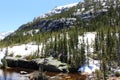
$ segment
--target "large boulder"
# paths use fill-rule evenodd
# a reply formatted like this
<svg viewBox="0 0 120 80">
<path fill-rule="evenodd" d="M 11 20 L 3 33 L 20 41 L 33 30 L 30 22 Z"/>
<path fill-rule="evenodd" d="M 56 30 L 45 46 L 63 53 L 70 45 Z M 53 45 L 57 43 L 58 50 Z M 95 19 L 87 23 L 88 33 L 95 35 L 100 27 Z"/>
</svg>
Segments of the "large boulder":
<svg viewBox="0 0 120 80">
<path fill-rule="evenodd" d="M 39 69 L 39 68 L 38 64 L 34 61 L 30 60 L 32 61 L 25 60 L 27 59 L 16 58 L 10 57 L 6 57 L 6 59 L 8 67 L 18 67 L 22 68 L 35 69 L 35 70 Z"/>
<path fill-rule="evenodd" d="M 63 72 L 68 71 L 68 68 L 66 63 L 63 63 L 57 60 L 52 57 L 46 58 L 42 59 L 44 58 L 40 59 L 40 58 L 29 61 L 29 60 L 19 58 L 7 57 L 6 58 L 6 59 L 8 67 L 17 67 L 31 69 L 35 69 L 36 70 L 41 69 L 45 71 L 58 72 Z"/>
<path fill-rule="evenodd" d="M 56 60 L 58 59 L 54 59 L 53 57 L 47 57 L 49 58 L 41 59 L 36 59 L 32 60 L 34 61 L 38 64 L 40 65 L 41 64 L 45 65 L 43 67 L 44 70 L 48 71 L 61 72 L 62 71 L 63 72 L 68 71 L 68 67 L 66 63 L 61 63 L 63 62 Z"/>
</svg>

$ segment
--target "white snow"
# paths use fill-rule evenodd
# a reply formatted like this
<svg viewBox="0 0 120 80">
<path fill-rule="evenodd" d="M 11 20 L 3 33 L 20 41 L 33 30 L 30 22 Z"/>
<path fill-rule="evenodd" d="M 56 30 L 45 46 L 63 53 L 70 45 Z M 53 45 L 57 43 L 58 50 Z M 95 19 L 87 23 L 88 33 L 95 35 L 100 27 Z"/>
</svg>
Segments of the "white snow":
<svg viewBox="0 0 120 80">
<path fill-rule="evenodd" d="M 91 73 L 96 71 L 94 70 L 99 70 L 100 65 L 98 60 L 94 60 L 90 58 L 86 58 L 89 59 L 89 64 L 85 64 L 81 67 L 78 69 L 78 71 L 85 72 L 89 74 L 91 74 Z M 88 33 L 84 33 L 84 42 L 86 45 L 88 40 L 88 44 L 90 45 L 90 53 L 94 52 L 93 51 L 93 46 L 95 38 L 96 32 L 86 32 Z M 83 43 L 82 42 L 82 36 L 79 36 L 79 44 Z M 88 52 L 86 50 L 85 48 L 85 52 Z"/>
<path fill-rule="evenodd" d="M 62 6 L 59 6 L 54 9 L 61 9 L 66 8 L 70 8 L 77 5 L 79 3 L 73 3 L 71 4 L 66 5 Z"/>
<path fill-rule="evenodd" d="M 2 52 L 0 52 L 0 63 L 1 65 L 1 60 L 4 56 L 4 53 Z"/>
<path fill-rule="evenodd" d="M 90 73 L 88 74 L 92 73 L 91 69 L 87 66 L 89 65 L 86 65 L 82 66 L 82 67 L 78 69 L 78 71 L 85 72 Z"/>
<path fill-rule="evenodd" d="M 39 31 L 39 29 L 34 29 L 36 30 L 32 30 L 25 32 L 23 32 L 23 35 L 26 36 L 28 34 L 32 36 L 35 34 L 33 33 L 38 33 Z"/>
<path fill-rule="evenodd" d="M 60 6 L 56 7 L 47 13 L 44 14 L 40 16 L 40 18 L 44 18 L 52 15 L 61 13 L 62 11 L 66 11 L 70 8 L 75 6 L 79 3 L 72 3 L 74 4 L 63 5 L 65 6 Z"/>
<path fill-rule="evenodd" d="M 86 46 L 87 44 L 87 40 L 88 42 L 90 53 L 94 52 L 93 51 L 93 46 L 95 38 L 96 32 L 87 32 L 85 34 L 84 32 L 84 42 Z M 83 41 L 83 36 L 80 36 L 78 37 L 79 41 L 78 43 L 81 44 L 83 42 L 82 39 Z M 84 48 L 86 48 L 85 51 L 86 53 L 87 51 L 87 47 Z M 80 47 L 80 45 L 77 46 Z"/>
<path fill-rule="evenodd" d="M 34 54 L 38 49 L 38 45 L 32 44 L 31 43 L 27 44 L 17 45 L 12 47 L 8 47 L 8 55 L 13 54 L 14 57 L 18 55 L 20 55 L 22 57 L 29 56 L 27 55 Z M 6 48 L 4 48 L 0 50 L 0 60 L 3 58 L 6 51 Z M 42 44 L 40 44 L 39 46 L 40 52 L 42 48 Z M 1 62 L 0 61 L 0 63 L 1 63 Z"/>
<path fill-rule="evenodd" d="M 25 44 L 19 46 L 15 46 L 11 48 L 9 46 L 8 51 L 8 53 L 14 53 L 14 55 L 19 55 L 23 56 L 33 54 L 36 50 L 37 52 L 38 46 L 37 45 Z M 39 46 L 41 50 L 42 46 L 42 45 Z"/>
<path fill-rule="evenodd" d="M 62 10 L 66 9 L 66 10 L 72 7 L 77 5 L 79 3 L 74 3 L 72 4 L 65 5 L 63 6 L 59 6 L 50 11 L 49 13 L 56 14 L 58 14 L 62 12 Z"/>
<path fill-rule="evenodd" d="M 10 31 L 6 32 L 1 32 L 0 35 L 0 40 L 4 39 L 5 37 L 14 32 L 15 31 Z"/>
<path fill-rule="evenodd" d="M 84 34 L 84 39 L 86 44 L 87 42 L 87 38 L 88 40 L 88 44 L 93 44 L 94 42 L 95 37 L 96 33 L 97 32 L 88 32 Z"/>
<path fill-rule="evenodd" d="M 89 74 L 94 73 L 92 72 L 96 72 L 95 71 L 100 69 L 100 64 L 98 63 L 101 63 L 97 60 L 95 60 L 91 59 L 89 62 L 89 64 L 86 64 L 79 68 L 78 71 L 79 73 L 79 71 L 88 73 Z"/>
<path fill-rule="evenodd" d="M 119 67 L 115 69 L 116 68 L 111 69 L 115 72 L 119 72 L 120 74 L 120 67 Z"/>
</svg>

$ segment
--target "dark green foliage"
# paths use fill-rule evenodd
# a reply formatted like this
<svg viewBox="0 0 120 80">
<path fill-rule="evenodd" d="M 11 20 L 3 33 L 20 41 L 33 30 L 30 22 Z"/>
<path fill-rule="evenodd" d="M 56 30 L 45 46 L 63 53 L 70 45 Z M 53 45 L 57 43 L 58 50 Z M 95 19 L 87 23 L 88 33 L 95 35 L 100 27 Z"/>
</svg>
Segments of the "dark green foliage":
<svg viewBox="0 0 120 80">
<path fill-rule="evenodd" d="M 50 42 L 46 44 L 45 50 L 45 54 L 49 56 L 51 55 L 52 56 L 60 60 L 60 61 L 68 63 L 68 64 L 74 68 L 78 68 L 84 64 L 85 62 L 85 44 L 83 39 L 83 43 L 81 44 L 78 43 L 78 39 L 80 32 L 79 33 L 77 27 L 76 27 L 71 30 L 63 30 L 59 32 L 55 33 L 54 37 L 52 33 L 52 35 L 49 41 Z M 81 33 L 82 35 L 82 30 Z"/>
<path fill-rule="evenodd" d="M 117 77 L 120 77 L 120 72 L 115 72 L 115 76 Z"/>
<path fill-rule="evenodd" d="M 7 67 L 7 63 L 6 59 L 3 59 L 1 60 L 2 64 L 2 68 L 6 68 Z"/>
</svg>

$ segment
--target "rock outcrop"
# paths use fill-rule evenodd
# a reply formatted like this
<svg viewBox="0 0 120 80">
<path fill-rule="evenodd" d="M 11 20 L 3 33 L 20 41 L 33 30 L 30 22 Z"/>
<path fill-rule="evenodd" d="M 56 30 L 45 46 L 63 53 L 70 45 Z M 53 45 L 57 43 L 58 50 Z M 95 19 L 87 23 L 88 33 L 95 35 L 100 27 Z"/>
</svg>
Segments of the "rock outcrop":
<svg viewBox="0 0 120 80">
<path fill-rule="evenodd" d="M 63 72 L 68 71 L 68 68 L 66 63 L 61 63 L 61 62 L 57 60 L 52 57 L 41 59 L 35 59 L 30 61 L 25 59 L 16 58 L 10 57 L 6 57 L 6 59 L 8 67 L 17 67 L 31 69 L 36 69 L 34 70 L 42 69 L 43 71 L 58 72 Z"/>
<path fill-rule="evenodd" d="M 36 22 L 35 21 L 33 25 L 32 23 L 22 25 L 18 30 L 18 31 L 22 30 L 35 29 L 40 29 L 41 32 L 52 31 L 61 30 L 59 29 L 68 28 L 74 26 L 74 22 L 76 21 L 76 18 L 60 18 L 62 19 L 50 20 L 41 20 Z"/>
</svg>

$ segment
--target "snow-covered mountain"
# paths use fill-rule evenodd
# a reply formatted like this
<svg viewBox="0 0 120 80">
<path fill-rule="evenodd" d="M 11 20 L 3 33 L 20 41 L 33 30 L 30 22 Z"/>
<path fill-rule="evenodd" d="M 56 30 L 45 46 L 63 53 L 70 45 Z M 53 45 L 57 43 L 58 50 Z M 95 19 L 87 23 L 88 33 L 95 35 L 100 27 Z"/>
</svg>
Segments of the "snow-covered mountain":
<svg viewBox="0 0 120 80">
<path fill-rule="evenodd" d="M 71 7 L 77 6 L 78 3 L 72 3 L 74 4 L 63 5 L 65 6 L 60 6 L 56 7 L 47 13 L 40 16 L 40 18 L 44 18 L 50 16 L 61 13 L 61 12 L 69 10 Z"/>
<path fill-rule="evenodd" d="M 63 6 L 59 6 L 55 8 L 51 11 L 49 12 L 54 14 L 61 13 L 63 11 L 65 11 L 72 7 L 77 5 L 79 3 L 74 3 L 72 4 L 65 5 Z"/>
<path fill-rule="evenodd" d="M 52 15 L 63 13 L 61 12 L 67 11 L 71 8 L 75 6 L 76 6 L 76 9 L 74 13 L 73 14 L 73 15 L 78 16 L 78 15 L 83 19 L 87 19 L 92 17 L 92 18 L 101 13 L 109 11 L 107 10 L 111 5 L 115 7 L 117 3 L 118 4 L 120 4 L 116 1 L 118 0 L 112 0 L 114 1 L 110 0 L 111 1 L 103 0 L 98 0 L 100 1 L 96 0 L 89 0 L 88 2 L 82 1 L 84 2 L 75 3 L 62 6 L 60 6 L 56 7 L 47 13 L 44 14 L 39 17 L 41 18 L 45 18 L 49 16 L 54 16 Z M 94 9 L 93 5 L 96 4 L 100 6 L 98 7 L 102 7 L 102 8 L 95 12 Z M 89 9 L 87 10 L 84 8 L 88 8 L 89 6 Z M 92 16 L 90 15 L 92 12 Z M 81 5 L 81 9 L 80 7 Z"/>
<path fill-rule="evenodd" d="M 1 32 L 0 35 L 0 40 L 4 39 L 4 38 L 14 32 L 15 31 L 9 31 L 5 32 Z"/>
</svg>

